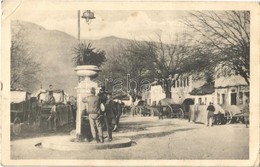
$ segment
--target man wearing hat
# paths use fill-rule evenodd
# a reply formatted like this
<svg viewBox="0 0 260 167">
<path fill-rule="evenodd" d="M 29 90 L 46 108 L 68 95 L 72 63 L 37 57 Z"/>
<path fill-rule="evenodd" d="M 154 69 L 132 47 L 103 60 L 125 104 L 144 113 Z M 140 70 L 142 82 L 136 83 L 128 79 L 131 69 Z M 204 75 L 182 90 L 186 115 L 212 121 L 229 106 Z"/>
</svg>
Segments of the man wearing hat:
<svg viewBox="0 0 260 167">
<path fill-rule="evenodd" d="M 209 106 L 207 108 L 208 113 L 207 118 L 207 126 L 213 126 L 213 119 L 214 115 L 215 107 L 214 107 L 212 102 L 210 102 Z"/>
<path fill-rule="evenodd" d="M 110 141 L 112 141 L 112 132 L 113 128 L 112 123 L 115 118 L 114 114 L 114 110 L 115 108 L 113 99 L 111 93 L 107 93 L 107 98 L 108 98 L 105 104 L 105 120 L 108 136 L 107 140 Z"/>
<path fill-rule="evenodd" d="M 97 143 L 101 142 L 102 143 L 104 142 L 103 135 L 103 133 L 102 126 L 100 118 L 101 112 L 100 106 L 101 104 L 100 99 L 99 97 L 95 95 L 95 89 L 93 86 L 90 91 L 91 95 L 86 97 L 82 100 L 84 104 L 85 102 L 86 104 L 86 110 L 89 115 L 89 121 L 92 135 L 95 140 L 96 138 Z"/>
</svg>

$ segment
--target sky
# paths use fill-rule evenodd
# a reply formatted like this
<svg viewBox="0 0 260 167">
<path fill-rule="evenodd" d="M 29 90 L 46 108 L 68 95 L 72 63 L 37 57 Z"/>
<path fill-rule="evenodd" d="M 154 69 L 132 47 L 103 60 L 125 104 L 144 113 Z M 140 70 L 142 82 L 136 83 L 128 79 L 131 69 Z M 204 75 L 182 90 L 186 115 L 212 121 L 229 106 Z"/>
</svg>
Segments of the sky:
<svg viewBox="0 0 260 167">
<path fill-rule="evenodd" d="M 123 38 L 133 39 L 140 40 L 146 40 L 156 38 L 156 33 L 161 33 L 163 38 L 168 39 L 169 35 L 174 36 L 174 34 L 179 32 L 183 32 L 184 30 L 183 24 L 181 22 L 184 17 L 187 17 L 187 13 L 184 11 L 169 11 L 165 10 L 161 11 L 155 10 L 157 11 L 129 11 L 121 10 L 115 11 L 110 11 L 99 10 L 93 11 L 96 18 L 92 20 L 90 24 L 87 24 L 85 20 L 81 18 L 80 21 L 80 25 L 81 39 L 98 39 L 109 36 L 115 36 Z M 59 30 L 67 33 L 77 38 L 78 28 L 78 20 L 77 11 L 57 11 L 38 11 L 16 11 L 14 15 L 12 16 L 12 20 L 22 20 L 35 23 L 42 26 L 47 29 L 52 30 Z M 85 11 L 81 11 L 81 14 Z"/>
</svg>

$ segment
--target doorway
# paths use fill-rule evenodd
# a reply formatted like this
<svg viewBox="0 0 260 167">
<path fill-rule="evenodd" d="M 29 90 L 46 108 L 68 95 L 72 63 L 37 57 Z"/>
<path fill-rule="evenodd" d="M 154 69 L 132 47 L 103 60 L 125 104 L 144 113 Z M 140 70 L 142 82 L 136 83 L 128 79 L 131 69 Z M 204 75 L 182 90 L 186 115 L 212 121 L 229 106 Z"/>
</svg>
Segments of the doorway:
<svg viewBox="0 0 260 167">
<path fill-rule="evenodd" d="M 231 93 L 231 105 L 237 105 L 237 93 Z"/>
</svg>

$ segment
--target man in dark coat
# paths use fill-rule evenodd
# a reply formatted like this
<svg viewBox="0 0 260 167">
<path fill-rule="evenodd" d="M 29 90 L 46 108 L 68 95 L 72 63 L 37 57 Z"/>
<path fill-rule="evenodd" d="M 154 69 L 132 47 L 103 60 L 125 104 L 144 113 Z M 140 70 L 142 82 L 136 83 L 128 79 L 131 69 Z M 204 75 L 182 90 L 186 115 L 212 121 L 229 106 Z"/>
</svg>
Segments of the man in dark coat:
<svg viewBox="0 0 260 167">
<path fill-rule="evenodd" d="M 122 112 L 122 108 L 121 101 L 117 100 L 118 101 L 114 103 L 115 108 L 114 112 L 115 111 L 114 113 L 115 117 L 115 125 L 113 131 L 117 131 L 119 126 L 119 122 Z"/>
<path fill-rule="evenodd" d="M 105 119 L 106 127 L 108 135 L 108 141 L 112 141 L 112 132 L 113 128 L 112 124 L 114 117 L 114 104 L 111 94 L 107 94 L 107 100 L 105 104 Z"/>
<path fill-rule="evenodd" d="M 105 87 L 103 85 L 98 94 L 98 96 L 99 97 L 101 104 L 102 102 L 103 106 L 105 106 L 107 99 L 107 95 L 105 91 Z M 101 113 L 102 113 L 100 117 L 102 128 L 104 131 L 106 128 L 105 120 L 104 116 L 104 112 L 103 114 L 104 110 L 101 109 Z"/>
<path fill-rule="evenodd" d="M 213 105 L 213 103 L 210 103 L 208 107 L 207 108 L 208 113 L 207 118 L 207 126 L 210 126 L 208 125 L 213 126 L 213 120 L 215 108 Z"/>
<path fill-rule="evenodd" d="M 96 139 L 97 143 L 101 142 L 102 143 L 104 142 L 103 135 L 102 125 L 101 122 L 100 118 L 101 112 L 100 106 L 101 104 L 100 99 L 99 97 L 95 95 L 95 89 L 93 86 L 90 91 L 91 95 L 86 97 L 82 100 L 84 104 L 85 102 L 86 104 L 86 110 L 89 115 L 89 121 L 91 129 L 91 132 L 94 139 Z"/>
</svg>

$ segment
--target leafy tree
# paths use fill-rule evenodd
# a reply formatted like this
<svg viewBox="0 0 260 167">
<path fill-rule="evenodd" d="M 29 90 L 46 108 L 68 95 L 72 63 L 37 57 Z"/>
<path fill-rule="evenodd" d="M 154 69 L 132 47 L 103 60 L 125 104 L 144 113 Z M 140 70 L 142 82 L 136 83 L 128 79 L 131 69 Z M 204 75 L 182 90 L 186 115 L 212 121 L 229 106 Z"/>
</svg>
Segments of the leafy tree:
<svg viewBox="0 0 260 167">
<path fill-rule="evenodd" d="M 218 64 L 223 64 L 223 66 L 227 66 L 230 70 L 240 75 L 244 78 L 248 85 L 250 84 L 250 68 L 249 64 L 250 46 L 250 11 L 226 11 L 224 12 L 205 11 L 201 12 L 190 12 L 190 17 L 183 22 L 193 31 L 197 32 L 197 42 L 204 51 L 211 53 L 212 62 L 208 65 L 212 66 L 216 66 Z"/>
</svg>

